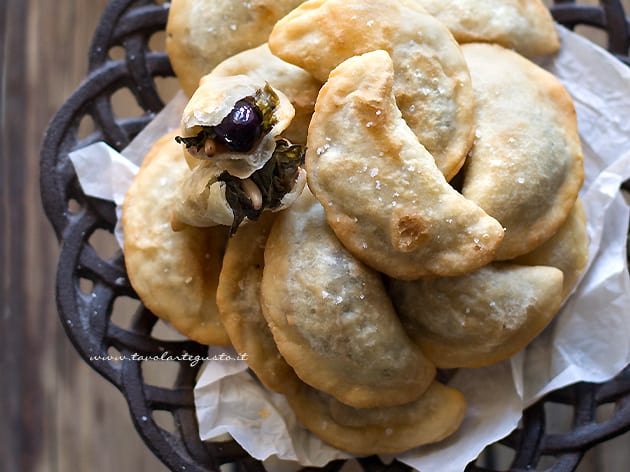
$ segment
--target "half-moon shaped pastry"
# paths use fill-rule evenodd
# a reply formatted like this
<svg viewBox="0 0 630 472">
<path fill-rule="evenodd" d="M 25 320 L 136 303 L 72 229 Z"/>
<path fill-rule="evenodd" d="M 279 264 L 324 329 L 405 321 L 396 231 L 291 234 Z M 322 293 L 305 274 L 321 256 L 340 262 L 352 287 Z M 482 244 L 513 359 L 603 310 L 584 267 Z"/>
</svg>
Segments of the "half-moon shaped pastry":
<svg viewBox="0 0 630 472">
<path fill-rule="evenodd" d="M 246 362 L 260 380 L 267 388 L 280 393 L 292 391 L 299 382 L 293 370 L 280 355 L 262 312 L 260 301 L 260 289 L 264 264 L 264 250 L 269 231 L 276 215 L 272 213 L 265 213 L 258 221 L 244 226 L 229 240 L 224 257 L 217 290 L 217 303 L 223 324 L 236 351 L 247 354 Z"/>
<path fill-rule="evenodd" d="M 563 274 L 558 268 L 541 266 L 531 267 L 496 262 L 465 276 L 408 281 L 391 280 L 389 290 L 395 305 L 407 332 L 427 356 L 440 368 L 480 367 L 492 364 L 507 358 L 524 347 L 547 326 L 558 310 L 562 299 Z"/>
<path fill-rule="evenodd" d="M 284 60 L 303 68 L 320 81 L 325 81 L 332 70 L 347 58 L 380 49 L 387 51 L 393 59 L 395 73 L 394 92 L 403 117 L 425 147 L 430 151 L 439 167 L 448 180 L 454 176 L 463 164 L 474 136 L 474 107 L 469 74 L 459 47 L 447 28 L 428 13 L 414 0 L 401 0 L 394 2 L 384 2 L 380 0 L 310 0 L 295 9 L 277 23 L 269 38 L 269 45 L 272 52 Z M 366 125 L 379 123 L 378 110 L 373 110 L 376 114 L 367 118 Z"/>
<path fill-rule="evenodd" d="M 589 239 L 586 224 L 586 217 L 581 200 L 578 198 L 567 219 L 554 236 L 533 251 L 515 259 L 514 263 L 525 265 L 542 265 L 555 267 L 561 270 L 564 276 L 563 291 L 563 298 L 569 295 L 587 264 L 589 253 Z"/>
<path fill-rule="evenodd" d="M 247 75 L 262 83 L 267 82 L 275 89 L 280 91 L 288 97 L 295 109 L 295 116 L 289 127 L 283 132 L 283 136 L 295 143 L 305 143 L 309 124 L 321 83 L 313 78 L 308 72 L 273 55 L 266 43 L 258 47 L 244 51 L 225 60 L 212 70 L 210 75 L 223 77 L 238 75 Z"/>
<path fill-rule="evenodd" d="M 475 142 L 467 160 L 462 191 L 463 195 L 476 203 L 505 227 L 506 233 L 496 259 L 507 260 L 530 252 L 552 236 L 564 222 L 573 207 L 583 180 L 583 161 L 575 111 L 571 97 L 562 85 L 553 75 L 516 53 L 496 45 L 482 44 L 464 44 L 462 48 L 470 69 L 475 93 L 477 129 Z"/>
<path fill-rule="evenodd" d="M 184 159 L 181 147 L 174 140 L 176 133 L 169 133 L 156 142 L 147 155 L 124 200 L 122 222 L 124 234 L 124 255 L 129 281 L 145 306 L 157 316 L 167 322 L 184 335 L 202 344 L 223 345 L 229 344 L 229 339 L 223 328 L 215 300 L 215 296 L 227 237 L 227 230 L 220 228 L 207 229 L 189 228 L 175 233 L 170 226 L 171 209 L 177 198 L 178 187 L 190 171 Z"/>
<path fill-rule="evenodd" d="M 288 402 L 302 424 L 326 442 L 339 449 L 358 455 L 383 454 L 394 454 L 444 439 L 456 431 L 464 418 L 466 406 L 464 396 L 457 390 L 434 381 L 425 393 L 415 401 L 399 406 L 364 409 L 355 408 L 342 404 L 331 397 L 304 385 L 297 391 L 287 395 Z"/>
<path fill-rule="evenodd" d="M 181 87 L 187 95 L 191 96 L 199 84 L 199 80 L 223 60 L 237 53 L 260 45 L 266 42 L 274 23 L 304 0 L 254 0 L 237 2 L 230 0 L 171 0 L 166 29 L 166 50 Z"/>
<path fill-rule="evenodd" d="M 264 210 L 278 210 L 286 207 L 300 194 L 305 184 L 305 173 L 302 168 L 304 147 L 279 137 L 293 119 L 294 109 L 286 96 L 262 81 L 243 75 L 225 77 L 208 75 L 202 79 L 199 87 L 185 108 L 182 118 L 182 134 L 175 139 L 183 145 L 187 160 L 192 169 L 190 176 L 182 182 L 173 212 L 172 225 L 177 230 L 187 225 L 200 227 L 228 225 L 233 233 L 246 218 L 251 221 L 256 220 Z"/>
<path fill-rule="evenodd" d="M 337 236 L 351 253 L 371 267 L 392 277 L 406 279 L 435 275 L 452 276 L 470 272 L 492 261 L 503 236 L 503 227 L 473 202 L 465 198 L 448 184 L 429 153 L 419 142 L 402 117 L 393 94 L 394 71 L 391 59 L 385 51 L 376 51 L 348 59 L 334 70 L 320 92 L 309 131 L 306 158 L 306 164 L 309 187 L 325 208 L 327 220 Z"/>
<path fill-rule="evenodd" d="M 267 242 L 261 290 L 262 309 L 279 351 L 303 381 L 349 405 L 362 408 L 397 405 L 415 400 L 428 388 L 435 375 L 435 368 L 428 362 L 402 329 L 379 274 L 365 266 L 348 253 L 328 227 L 322 207 L 307 191 L 292 206 L 277 217 Z"/>
<path fill-rule="evenodd" d="M 558 51 L 560 43 L 553 19 L 547 7 L 539 0 L 415 0 L 424 8 L 447 26 L 459 43 L 478 42 L 496 43 L 530 57 L 552 54 Z"/>
</svg>

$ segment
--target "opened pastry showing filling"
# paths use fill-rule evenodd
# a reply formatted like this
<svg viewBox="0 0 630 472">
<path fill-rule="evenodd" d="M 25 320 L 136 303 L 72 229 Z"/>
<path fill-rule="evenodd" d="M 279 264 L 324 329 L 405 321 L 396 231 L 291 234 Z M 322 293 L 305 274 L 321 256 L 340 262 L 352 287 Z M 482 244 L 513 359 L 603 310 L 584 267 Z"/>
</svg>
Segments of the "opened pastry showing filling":
<svg viewBox="0 0 630 472">
<path fill-rule="evenodd" d="M 255 222 L 265 210 L 277 210 L 287 205 L 286 196 L 295 190 L 301 191 L 300 185 L 296 187 L 304 160 L 305 147 L 278 136 L 290 123 L 294 112 L 291 104 L 281 98 L 269 84 L 265 83 L 250 94 L 238 99 L 224 117 L 218 120 L 216 112 L 203 116 L 194 107 L 196 94 L 201 94 L 200 106 L 205 109 L 207 104 L 201 87 L 191 100 L 192 108 L 188 122 L 192 126 L 184 127 L 184 135 L 175 138 L 186 150 L 188 161 L 196 174 L 197 168 L 207 176 L 205 187 L 209 188 L 218 184 L 220 201 L 231 211 L 230 231 L 233 235 L 245 219 Z M 182 223 L 197 226 L 212 226 L 216 224 L 227 224 L 223 217 L 210 210 L 213 204 L 206 201 L 207 211 L 202 216 L 196 211 L 188 211 L 192 207 L 199 207 L 207 197 L 204 187 L 195 189 L 194 178 L 186 184 L 184 203 L 176 211 L 173 227 L 180 230 Z M 224 113 L 236 94 L 226 89 L 225 94 L 215 96 L 224 99 L 216 108 Z M 233 80 L 229 78 L 206 79 L 207 88 L 231 84 Z M 243 79 L 239 85 L 247 84 L 251 89 L 253 82 L 241 75 Z"/>
<path fill-rule="evenodd" d="M 262 89 L 257 90 L 254 96 L 246 97 L 239 100 L 231 111 L 218 125 L 210 126 L 199 126 L 201 128 L 195 136 L 189 137 L 178 136 L 174 139 L 179 143 L 185 145 L 188 152 L 194 157 L 212 159 L 217 153 L 217 146 L 223 146 L 230 150 L 238 152 L 250 152 L 261 136 L 268 133 L 277 122 L 274 112 L 279 104 L 279 97 L 268 84 Z"/>
</svg>

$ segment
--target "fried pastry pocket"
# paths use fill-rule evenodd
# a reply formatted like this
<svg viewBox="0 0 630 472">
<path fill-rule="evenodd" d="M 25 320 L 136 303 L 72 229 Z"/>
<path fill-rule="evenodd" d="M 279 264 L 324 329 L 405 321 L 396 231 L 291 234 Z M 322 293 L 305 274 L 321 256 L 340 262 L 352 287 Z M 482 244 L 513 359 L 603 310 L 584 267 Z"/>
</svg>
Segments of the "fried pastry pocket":
<svg viewBox="0 0 630 472">
<path fill-rule="evenodd" d="M 286 396 L 289 404 L 302 424 L 326 442 L 342 450 L 359 455 L 400 453 L 419 446 L 437 442 L 449 436 L 457 430 L 464 418 L 466 406 L 465 398 L 459 391 L 435 381 L 419 399 L 403 405 L 390 407 L 363 409 L 354 408 L 343 404 L 329 396 L 305 386 Z"/>
<path fill-rule="evenodd" d="M 182 118 L 182 134 L 176 138 L 182 145 L 192 172 L 181 184 L 180 194 L 173 211 L 172 226 L 177 230 L 187 225 L 201 227 L 220 225 L 231 226 L 232 234 L 245 219 L 256 220 L 264 210 L 279 210 L 289 205 L 301 192 L 305 183 L 305 173 L 302 169 L 304 146 L 279 137 L 294 117 L 294 109 L 287 97 L 264 82 L 244 75 L 230 76 L 208 75 L 202 79 L 201 84 L 185 108 Z"/>
<path fill-rule="evenodd" d="M 383 285 L 380 275 L 365 266 L 348 253 L 327 226 L 322 207 L 308 192 L 304 192 L 298 201 L 278 216 L 267 242 L 261 290 L 262 309 L 279 351 L 303 381 L 349 405 L 362 408 L 402 404 L 417 399 L 429 386 L 435 375 L 435 368 L 424 357 L 403 330 Z"/>
<path fill-rule="evenodd" d="M 254 0 L 248 1 L 216 0 L 171 0 L 166 28 L 166 50 L 180 85 L 189 98 L 198 87 L 200 79 L 222 61 L 237 53 L 263 44 L 267 39 L 276 21 L 304 0 Z"/>
<path fill-rule="evenodd" d="M 552 54 L 559 50 L 560 43 L 553 19 L 547 7 L 539 0 L 415 0 L 424 8 L 447 26 L 459 43 L 475 42 L 496 43 L 530 57 Z"/>
<path fill-rule="evenodd" d="M 124 234 L 124 255 L 129 281 L 146 307 L 186 336 L 202 344 L 219 345 L 229 344 L 229 339 L 223 328 L 216 304 L 215 297 L 228 230 L 221 228 L 202 229 L 189 227 L 180 232 L 174 232 L 170 225 L 171 210 L 178 196 L 178 187 L 190 172 L 183 155 L 181 147 L 174 140 L 176 133 L 169 133 L 156 142 L 147 155 L 124 200 L 122 223 Z"/>
<path fill-rule="evenodd" d="M 450 180 L 461 167 L 474 137 L 474 105 L 469 74 L 458 45 L 446 27 L 427 12 L 414 0 L 401 0 L 394 2 L 384 2 L 380 0 L 310 0 L 293 10 L 276 24 L 269 38 L 269 45 L 272 52 L 286 61 L 300 66 L 321 81 L 325 81 L 332 70 L 346 59 L 375 50 L 385 50 L 391 55 L 394 65 L 394 93 L 403 117 L 420 141 L 429 150 L 446 179 Z M 372 116 L 367 122 L 378 123 L 378 116 Z"/>
<path fill-rule="evenodd" d="M 329 224 L 348 250 L 371 267 L 392 277 L 406 279 L 435 275 L 450 276 L 469 272 L 491 262 L 503 237 L 503 227 L 473 202 L 465 198 L 447 183 L 430 154 L 419 142 L 402 117 L 393 94 L 394 69 L 391 59 L 385 51 L 375 51 L 348 59 L 334 70 L 320 92 L 310 127 L 307 145 L 306 164 L 309 187 L 324 207 Z"/>
<path fill-rule="evenodd" d="M 563 274 L 558 268 L 541 266 L 530 267 L 497 262 L 464 276 L 410 281 L 390 280 L 389 291 L 407 332 L 429 359 L 441 368 L 480 367 L 492 364 L 507 358 L 524 347 L 547 326 L 559 309 L 562 298 Z"/>
<path fill-rule="evenodd" d="M 505 237 L 497 253 L 497 260 L 508 260 L 530 252 L 556 233 L 575 204 L 584 176 L 582 150 L 578 132 L 576 114 L 571 97 L 559 81 L 551 74 L 515 52 L 496 45 L 484 44 L 466 44 L 462 46 L 472 77 L 476 106 L 477 136 L 464 170 L 463 195 L 477 204 L 502 224 L 506 230 Z"/>
</svg>

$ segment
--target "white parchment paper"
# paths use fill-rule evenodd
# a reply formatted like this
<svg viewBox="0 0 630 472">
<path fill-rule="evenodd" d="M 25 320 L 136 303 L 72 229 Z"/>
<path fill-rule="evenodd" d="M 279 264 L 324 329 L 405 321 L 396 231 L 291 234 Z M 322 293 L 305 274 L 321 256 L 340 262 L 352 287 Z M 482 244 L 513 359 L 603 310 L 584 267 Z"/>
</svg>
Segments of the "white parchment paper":
<svg viewBox="0 0 630 472">
<path fill-rule="evenodd" d="M 157 139 L 180 126 L 183 110 L 188 100 L 183 92 L 179 91 L 175 96 L 164 108 L 134 139 L 120 154 L 104 142 L 98 142 L 71 152 L 69 157 L 74 167 L 85 195 L 113 201 L 116 206 L 117 222 L 115 230 L 115 236 L 121 248 L 123 247 L 123 240 L 121 224 L 122 205 L 127 191 L 139 169 L 145 156 Z"/>
<path fill-rule="evenodd" d="M 507 435 L 518 425 L 523 409 L 550 391 L 580 381 L 605 381 L 617 374 L 630 360 L 630 284 L 626 264 L 626 241 L 630 208 L 619 188 L 620 183 L 630 177 L 630 70 L 599 47 L 560 27 L 562 49 L 558 55 L 547 59 L 541 64 L 563 82 L 575 101 L 585 158 L 586 180 L 581 194 L 587 216 L 590 241 L 590 258 L 583 279 L 554 321 L 525 351 L 500 364 L 480 369 L 460 369 L 449 383 L 464 393 L 468 402 L 467 416 L 458 432 L 441 443 L 407 452 L 396 458 L 423 472 L 459 472 L 489 444 Z M 232 435 L 253 457 L 268 461 L 273 471 L 296 470 L 297 464 L 319 466 L 347 455 L 325 444 L 300 426 L 282 396 L 266 391 L 248 374 L 244 362 L 210 362 L 204 366 L 195 390 L 195 401 L 202 439 L 212 439 L 226 433 Z M 123 153 L 128 162 L 102 142 L 75 152 L 71 157 L 86 193 L 115 201 L 118 206 L 142 158 L 157 137 L 178 126 L 185 99 L 180 93 Z"/>
</svg>

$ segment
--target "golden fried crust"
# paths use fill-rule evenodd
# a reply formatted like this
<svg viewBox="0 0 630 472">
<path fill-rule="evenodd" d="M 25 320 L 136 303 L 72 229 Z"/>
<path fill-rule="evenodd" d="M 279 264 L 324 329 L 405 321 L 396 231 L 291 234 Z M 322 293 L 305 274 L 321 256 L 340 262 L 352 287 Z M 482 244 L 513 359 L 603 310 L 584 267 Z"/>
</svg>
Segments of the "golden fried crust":
<svg viewBox="0 0 630 472">
<path fill-rule="evenodd" d="M 564 273 L 563 298 L 569 295 L 586 265 L 589 255 L 589 239 L 586 226 L 586 217 L 581 200 L 578 198 L 574 207 L 565 222 L 553 237 L 533 251 L 514 260 L 516 264 L 531 265 L 544 265 L 558 268 Z"/>
<path fill-rule="evenodd" d="M 166 45 L 167 53 L 182 88 L 187 95 L 191 96 L 197 87 L 201 77 L 207 74 L 223 60 L 237 53 L 263 44 L 267 38 L 277 20 L 303 2 L 300 0 L 171 0 L 166 30 L 167 34 Z"/>
<path fill-rule="evenodd" d="M 427 391 L 416 401 L 403 405 L 392 407 L 365 409 L 352 408 L 306 386 L 292 394 L 287 395 L 287 400 L 302 424 L 308 429 L 333 446 L 350 453 L 359 455 L 380 454 L 394 454 L 444 439 L 456 431 L 464 418 L 466 406 L 464 397 L 459 391 L 434 381 Z"/>
<path fill-rule="evenodd" d="M 464 274 L 485 265 L 493 259 L 503 237 L 503 227 L 474 203 L 455 191 L 446 181 L 430 155 L 402 119 L 393 94 L 393 66 L 389 55 L 383 51 L 376 51 L 349 59 L 336 68 L 320 92 L 309 131 L 306 158 L 307 175 L 310 188 L 324 207 L 329 224 L 348 250 L 371 267 L 392 277 L 406 279 L 435 275 L 451 276 Z"/>
<path fill-rule="evenodd" d="M 237 75 L 246 75 L 258 81 L 267 82 L 273 87 L 286 95 L 295 109 L 295 116 L 289 127 L 283 132 L 283 136 L 294 143 L 305 143 L 309 124 L 321 83 L 313 78 L 308 72 L 292 64 L 286 63 L 271 53 L 266 43 L 256 48 L 247 50 L 226 59 L 213 70 L 210 75 L 223 77 Z"/>
<path fill-rule="evenodd" d="M 476 103 L 477 137 L 467 160 L 464 176 L 463 195 L 476 203 L 506 228 L 506 235 L 497 254 L 498 260 L 507 260 L 530 252 L 552 236 L 564 222 L 574 205 L 584 178 L 582 150 L 578 133 L 576 114 L 571 97 L 562 85 L 553 75 L 516 53 L 496 45 L 480 44 L 467 44 L 462 47 L 472 75 Z"/>
<path fill-rule="evenodd" d="M 501 263 L 494 263 L 473 273 L 460 277 L 428 279 L 408 282 L 392 280 L 389 289 L 393 301 L 408 333 L 427 356 L 440 368 L 480 367 L 492 364 L 507 358 L 530 343 L 547 325 L 558 311 L 562 298 L 563 274 L 558 268 L 540 266 L 532 267 Z"/>
<path fill-rule="evenodd" d="M 552 54 L 558 51 L 560 47 L 559 37 L 552 17 L 547 7 L 539 0 L 415 0 L 424 8 L 447 26 L 459 43 L 480 42 L 496 43 L 530 57 Z"/>
<path fill-rule="evenodd" d="M 332 70 L 348 58 L 379 49 L 387 51 L 393 59 L 395 72 L 394 93 L 403 117 L 420 141 L 432 154 L 438 166 L 448 180 L 454 176 L 462 165 L 474 137 L 474 104 L 469 74 L 459 47 L 446 27 L 430 15 L 413 0 L 401 0 L 394 2 L 384 2 L 380 0 L 311 0 L 298 7 L 277 23 L 269 38 L 269 45 L 272 52 L 286 61 L 300 66 L 321 81 L 325 81 Z"/>
<path fill-rule="evenodd" d="M 278 216 L 267 242 L 261 290 L 261 299 L 263 312 L 281 354 L 304 382 L 335 397 L 346 404 L 358 407 L 390 406 L 416 400 L 428 387 L 435 375 L 435 370 L 406 335 L 394 311 L 379 274 L 364 266 L 347 252 L 328 228 L 321 205 L 305 191 L 297 202 Z"/>
<path fill-rule="evenodd" d="M 171 213 L 180 183 L 190 173 L 181 148 L 173 139 L 179 132 L 174 132 L 162 137 L 150 150 L 126 195 L 123 208 L 124 254 L 129 280 L 145 306 L 184 335 L 202 344 L 217 345 L 229 345 L 229 339 L 222 326 L 215 298 L 222 258 L 228 231 L 222 228 L 214 229 L 187 228 L 179 232 L 172 231 L 170 224 Z"/>
<path fill-rule="evenodd" d="M 299 381 L 294 372 L 279 353 L 261 310 L 260 299 L 260 288 L 264 264 L 264 250 L 269 231 L 276 215 L 275 213 L 264 213 L 258 221 L 245 225 L 229 240 L 223 261 L 217 292 L 217 303 L 224 326 L 234 347 L 238 352 L 247 354 L 246 362 L 265 386 L 274 391 L 282 393 L 292 390 Z"/>
</svg>

